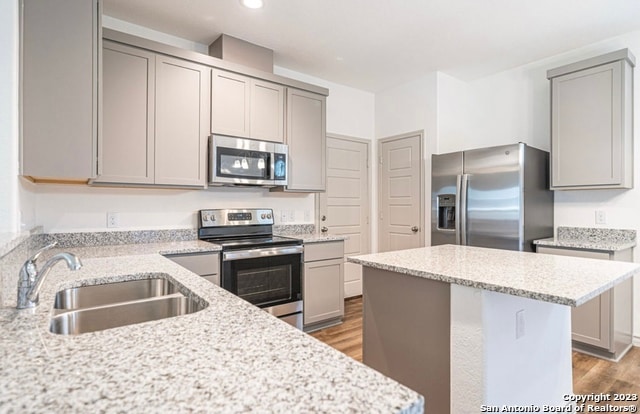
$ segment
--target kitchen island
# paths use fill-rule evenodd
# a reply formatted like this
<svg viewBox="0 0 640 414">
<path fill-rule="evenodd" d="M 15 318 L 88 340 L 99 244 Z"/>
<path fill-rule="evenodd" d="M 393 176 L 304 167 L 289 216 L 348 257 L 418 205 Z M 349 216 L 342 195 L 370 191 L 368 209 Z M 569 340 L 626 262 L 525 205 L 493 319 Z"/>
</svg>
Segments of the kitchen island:
<svg viewBox="0 0 640 414">
<path fill-rule="evenodd" d="M 350 257 L 349 261 L 363 265 L 363 359 L 366 364 L 425 395 L 425 412 L 452 413 L 478 412 L 505 405 L 519 407 L 566 407 L 572 390 L 570 310 L 638 273 L 640 267 L 636 264 L 463 246 L 444 245 L 433 247 Z"/>
<path fill-rule="evenodd" d="M 0 412 L 248 412 L 308 412 L 423 413 L 424 399 L 419 394 L 348 357 L 207 281 L 157 253 L 181 253 L 217 251 L 220 247 L 199 241 L 182 242 L 53 249 L 46 256 L 65 250 L 78 253 L 84 265 L 80 271 L 70 272 L 63 264 L 55 265 L 44 284 L 40 296 L 40 305 L 34 310 L 18 311 L 10 307 L 0 308 Z M 154 275 L 169 279 L 206 307 L 195 313 L 171 318 L 78 335 L 66 336 L 48 332 L 55 292 L 65 288 L 150 277 Z"/>
</svg>

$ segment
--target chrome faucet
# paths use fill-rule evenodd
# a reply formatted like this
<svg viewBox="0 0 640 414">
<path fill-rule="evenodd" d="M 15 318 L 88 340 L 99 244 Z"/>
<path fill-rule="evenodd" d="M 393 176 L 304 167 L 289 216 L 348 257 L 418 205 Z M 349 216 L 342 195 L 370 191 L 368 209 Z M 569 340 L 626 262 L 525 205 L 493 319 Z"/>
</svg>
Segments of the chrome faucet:
<svg viewBox="0 0 640 414">
<path fill-rule="evenodd" d="M 17 302 L 17 308 L 20 309 L 32 308 L 38 305 L 39 301 L 39 292 L 46 277 L 52 266 L 61 260 L 65 260 L 70 270 L 77 270 L 81 268 L 82 264 L 79 258 L 71 253 L 59 253 L 48 259 L 39 271 L 37 268 L 36 261 L 43 252 L 56 246 L 58 242 L 54 242 L 41 249 L 28 259 L 20 269 L 18 285 Z"/>
</svg>

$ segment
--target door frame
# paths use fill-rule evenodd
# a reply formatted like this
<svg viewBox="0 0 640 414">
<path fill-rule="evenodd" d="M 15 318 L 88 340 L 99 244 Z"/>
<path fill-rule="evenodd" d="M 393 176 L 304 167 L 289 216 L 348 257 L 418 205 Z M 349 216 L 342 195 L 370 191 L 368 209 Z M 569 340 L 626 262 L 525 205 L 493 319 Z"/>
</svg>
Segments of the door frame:
<svg viewBox="0 0 640 414">
<path fill-rule="evenodd" d="M 373 243 L 372 236 L 372 188 L 373 190 L 372 181 L 372 165 L 371 160 L 372 140 L 333 133 L 326 134 L 326 138 L 331 138 L 365 144 L 366 145 L 367 163 L 367 182 L 368 199 L 366 203 L 368 221 L 366 227 L 368 234 L 368 251 L 372 252 Z M 316 214 L 315 217 L 315 225 L 318 232 L 322 226 L 322 223 L 320 219 L 321 214 L 320 207 L 320 199 L 321 193 L 315 193 L 315 198 L 314 202 Z M 325 174 L 329 164 L 325 162 Z M 325 150 L 327 145 L 325 139 Z"/>
<path fill-rule="evenodd" d="M 377 173 L 377 183 L 378 187 L 377 196 L 377 221 L 379 224 L 382 201 L 382 194 L 379 190 L 382 182 L 382 170 L 380 167 L 382 163 L 382 147 L 384 143 L 402 140 L 416 136 L 419 136 L 419 183 L 420 221 L 419 226 L 421 235 L 420 240 L 420 247 L 426 246 L 425 213 L 425 179 L 424 130 L 419 130 L 411 132 L 405 133 L 378 139 L 377 154 L 378 152 Z M 379 225 L 377 225 L 377 245 L 379 249 L 382 232 Z"/>
</svg>

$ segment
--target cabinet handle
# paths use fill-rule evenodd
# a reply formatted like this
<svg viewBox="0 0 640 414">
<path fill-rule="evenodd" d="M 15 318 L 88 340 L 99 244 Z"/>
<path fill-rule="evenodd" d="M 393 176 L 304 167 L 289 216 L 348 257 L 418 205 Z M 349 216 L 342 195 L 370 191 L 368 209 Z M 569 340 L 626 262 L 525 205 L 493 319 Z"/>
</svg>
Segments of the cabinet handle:
<svg viewBox="0 0 640 414">
<path fill-rule="evenodd" d="M 327 233 L 328 232 L 328 228 L 325 226 L 324 225 L 321 229 L 322 234 L 323 233 Z"/>
<path fill-rule="evenodd" d="M 326 215 L 322 215 L 321 217 L 321 221 L 326 221 L 327 218 Z"/>
<path fill-rule="evenodd" d="M 411 226 L 411 230 L 413 233 L 417 233 L 419 229 L 417 226 L 413 226 L 412 228 Z"/>
</svg>

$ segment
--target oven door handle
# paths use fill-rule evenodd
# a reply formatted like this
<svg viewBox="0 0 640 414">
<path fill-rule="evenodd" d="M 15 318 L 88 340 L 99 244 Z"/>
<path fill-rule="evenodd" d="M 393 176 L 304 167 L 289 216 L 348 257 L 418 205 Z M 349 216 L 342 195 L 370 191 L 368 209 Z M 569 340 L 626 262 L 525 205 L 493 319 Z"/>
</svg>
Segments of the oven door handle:
<svg viewBox="0 0 640 414">
<path fill-rule="evenodd" d="M 300 254 L 304 251 L 303 246 L 298 245 L 294 246 L 289 246 L 266 248 L 262 248 L 245 250 L 231 251 L 223 253 L 223 261 L 229 261 L 245 259 L 260 258 L 274 256 L 296 254 Z"/>
</svg>

